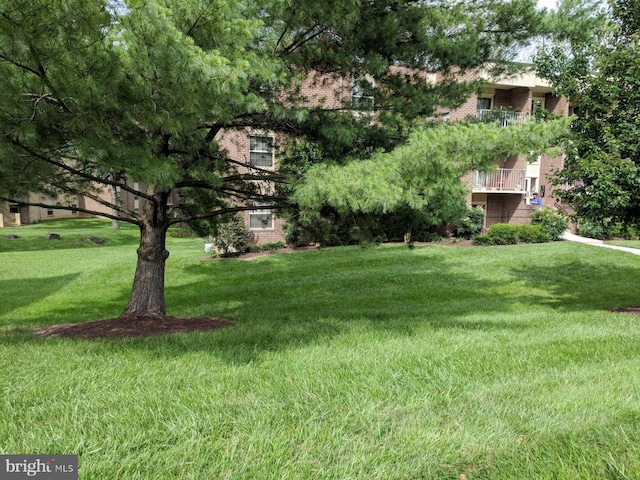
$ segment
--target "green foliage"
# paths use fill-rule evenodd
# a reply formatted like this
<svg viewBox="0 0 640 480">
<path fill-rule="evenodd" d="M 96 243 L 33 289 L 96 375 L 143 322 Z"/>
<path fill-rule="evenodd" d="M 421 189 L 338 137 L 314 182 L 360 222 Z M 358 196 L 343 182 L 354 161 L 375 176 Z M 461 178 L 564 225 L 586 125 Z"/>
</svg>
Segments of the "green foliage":
<svg viewBox="0 0 640 480">
<path fill-rule="evenodd" d="M 519 240 L 519 234 L 520 226 L 511 224 L 498 223 L 491 226 L 487 235 L 492 245 L 508 245 L 517 244 Z"/>
<path fill-rule="evenodd" d="M 481 246 L 487 246 L 494 245 L 494 244 L 491 238 L 487 235 L 478 235 L 474 237 L 473 237 L 472 241 L 474 245 Z"/>
<path fill-rule="evenodd" d="M 247 251 L 256 253 L 268 251 L 273 250 L 278 250 L 286 247 L 285 243 L 281 241 L 275 242 L 270 242 L 258 245 L 249 245 Z"/>
<path fill-rule="evenodd" d="M 242 253 L 248 250 L 249 244 L 250 233 L 243 220 L 240 215 L 230 215 L 225 217 L 216 227 L 216 231 L 210 236 L 210 240 L 218 252 L 225 256 Z"/>
<path fill-rule="evenodd" d="M 186 227 L 181 227 L 175 226 L 170 228 L 168 232 L 168 236 L 175 238 L 191 238 L 203 236 L 197 234 L 192 228 Z"/>
<path fill-rule="evenodd" d="M 623 238 L 627 240 L 634 240 L 638 239 L 638 226 L 624 222 L 616 221 L 613 219 L 604 219 L 597 221 L 586 219 L 578 219 L 578 233 L 583 236 L 603 240 L 613 238 Z"/>
<path fill-rule="evenodd" d="M 551 240 L 558 240 L 562 234 L 569 228 L 569 220 L 566 215 L 565 215 L 559 211 L 552 208 L 538 208 L 533 211 L 531 215 L 531 222 L 535 225 L 541 225 L 549 236 Z"/>
<path fill-rule="evenodd" d="M 482 229 L 484 220 L 485 213 L 484 209 L 477 207 L 473 207 L 468 210 L 466 215 L 454 223 L 455 235 L 457 237 L 469 239 L 479 234 Z"/>
<path fill-rule="evenodd" d="M 599 223 L 587 219 L 578 221 L 578 234 L 585 237 L 603 240 L 608 237 L 606 227 L 600 223 Z"/>
<path fill-rule="evenodd" d="M 577 117 L 571 127 L 570 140 L 567 145 L 565 168 L 556 175 L 555 184 L 566 186 L 559 195 L 571 204 L 580 220 L 598 223 L 608 222 L 612 219 L 634 225 L 640 221 L 640 149 L 637 139 L 640 132 L 640 118 L 637 113 L 640 108 L 639 34 L 640 13 L 636 1 L 612 0 L 605 20 L 598 9 L 594 9 L 589 17 L 598 27 L 591 30 L 592 36 L 550 49 L 539 55 L 537 62 L 539 73 L 550 80 L 557 92 L 571 98 Z"/>
<path fill-rule="evenodd" d="M 495 159 L 515 154 L 526 153 L 533 157 L 556 143 L 565 132 L 568 122 L 566 118 L 545 123 L 530 122 L 518 127 L 501 128 L 494 125 L 478 124 L 445 124 L 414 130 L 406 144 L 389 153 L 379 152 L 367 161 L 354 161 L 342 166 L 322 164 L 312 167 L 294 195 L 294 199 L 309 216 L 316 215 L 321 206 L 328 205 L 343 213 L 352 212 L 388 213 L 400 207 L 426 210 L 434 224 L 452 220 L 451 212 L 455 211 L 466 190 L 460 180 L 464 173 L 475 168 L 487 168 Z"/>
<path fill-rule="evenodd" d="M 544 243 L 549 242 L 551 238 L 547 230 L 544 225 L 536 224 L 530 224 L 528 225 L 519 225 L 518 232 L 519 241 L 526 243 Z"/>
<path fill-rule="evenodd" d="M 476 245 L 513 245 L 520 242 L 529 243 L 545 243 L 552 240 L 544 225 L 540 224 L 520 225 L 502 223 L 498 223 L 491 226 L 487 234 L 473 237 L 473 243 Z"/>
<path fill-rule="evenodd" d="M 533 211 L 531 215 L 531 222 L 535 225 L 541 225 L 551 240 L 558 240 L 563 233 L 569 228 L 569 220 L 563 213 L 551 208 L 538 208 Z"/>
</svg>

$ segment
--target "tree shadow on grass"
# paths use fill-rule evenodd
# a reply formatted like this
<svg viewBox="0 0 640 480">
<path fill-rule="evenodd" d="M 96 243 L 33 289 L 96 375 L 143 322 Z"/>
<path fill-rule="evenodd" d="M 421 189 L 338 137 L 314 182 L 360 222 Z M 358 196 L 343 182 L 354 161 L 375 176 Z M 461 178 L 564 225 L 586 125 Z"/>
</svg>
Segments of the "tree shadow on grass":
<svg viewBox="0 0 640 480">
<path fill-rule="evenodd" d="M 199 281 L 167 288 L 168 307 L 182 305 L 184 309 L 172 309 L 172 313 L 192 317 L 212 315 L 236 321 L 236 326 L 217 331 L 167 337 L 160 339 L 131 339 L 126 341 L 132 347 L 148 349 L 159 355 L 206 351 L 231 363 L 255 361 L 262 353 L 327 342 L 354 329 L 394 336 L 411 336 L 425 329 L 452 329 L 488 331 L 531 329 L 528 323 L 501 319 L 480 320 L 476 315 L 479 311 L 488 316 L 510 311 L 517 298 L 498 298 L 491 292 L 500 282 L 486 277 L 485 272 L 470 273 L 457 271 L 458 260 L 436 255 L 405 258 L 388 262 L 369 256 L 365 258 L 351 258 L 352 265 L 349 269 L 337 268 L 335 263 L 320 260 L 314 252 L 303 265 L 299 259 L 286 254 L 249 262 L 238 260 L 213 261 L 186 267 Z M 201 294 L 204 287 L 209 293 L 205 299 Z M 225 282 L 224 271 L 229 274 Z"/>
<path fill-rule="evenodd" d="M 147 338 L 100 340 L 117 348 L 143 349 L 155 356 L 169 356 L 201 352 L 211 353 L 229 363 L 245 363 L 253 361 L 265 353 L 327 342 L 354 329 L 398 336 L 411 336 L 429 329 L 474 330 L 492 332 L 525 330 L 534 326 L 516 315 L 522 309 L 535 310 L 542 307 L 571 311 L 589 310 L 627 305 L 638 297 L 632 293 L 640 278 L 640 266 L 626 265 L 612 270 L 610 259 L 599 257 L 595 260 L 586 257 L 564 260 L 562 251 L 547 265 L 504 267 L 499 253 L 483 268 L 469 269 L 469 261 L 486 261 L 486 251 L 475 249 L 464 258 L 425 249 L 419 254 L 398 255 L 398 251 L 381 250 L 374 255 L 353 248 L 349 253 L 335 256 L 321 252 L 304 252 L 299 255 L 282 254 L 255 259 L 249 262 L 238 259 L 192 263 L 182 267 L 191 282 L 172 286 L 170 278 L 167 283 L 167 306 L 169 314 L 186 317 L 216 317 L 237 322 L 235 326 L 212 331 Z M 88 303 L 79 299 L 77 303 L 65 306 L 65 318 L 85 318 L 88 311 L 104 312 L 104 299 Z M 122 307 L 126 301 L 129 287 L 122 286 Z M 511 256 L 515 250 L 504 249 Z"/>
<path fill-rule="evenodd" d="M 600 259 L 596 260 L 587 257 L 559 262 L 553 265 L 531 265 L 511 270 L 513 274 L 522 279 L 532 290 L 544 292 L 544 294 L 532 294 L 529 301 L 561 311 L 606 310 L 625 307 L 640 306 L 640 262 L 634 262 L 624 265 L 612 262 L 606 263 Z"/>
<path fill-rule="evenodd" d="M 2 300 L 0 303 L 0 315 L 5 316 L 15 310 L 27 305 L 45 300 L 48 296 L 64 288 L 73 282 L 78 278 L 79 274 L 75 273 L 65 275 L 42 278 L 38 278 L 11 280 L 0 280 L 0 292 L 2 292 Z M 0 320 L 0 326 L 7 323 Z"/>
</svg>

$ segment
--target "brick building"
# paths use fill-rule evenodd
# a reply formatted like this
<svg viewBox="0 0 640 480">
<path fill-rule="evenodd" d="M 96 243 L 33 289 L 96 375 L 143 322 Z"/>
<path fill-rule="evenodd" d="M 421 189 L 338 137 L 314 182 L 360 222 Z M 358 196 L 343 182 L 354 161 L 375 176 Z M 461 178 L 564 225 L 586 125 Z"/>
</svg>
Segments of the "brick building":
<svg viewBox="0 0 640 480">
<path fill-rule="evenodd" d="M 550 173 L 563 167 L 563 158 L 543 155 L 531 164 L 523 157 L 496 159 L 496 170 L 485 172 L 471 171 L 462 179 L 468 187 L 467 205 L 482 207 L 485 212 L 485 228 L 500 222 L 528 224 L 533 207 L 529 201 L 534 192 L 541 194 L 543 206 L 558 206 L 548 179 Z M 504 125 L 516 125 L 530 120 L 537 109 L 541 108 L 555 115 L 568 116 L 569 105 L 566 99 L 554 95 L 549 84 L 530 72 L 486 82 L 481 94 L 474 94 L 459 108 L 449 111 L 439 111 L 440 117 L 449 122 L 472 119 L 480 121 L 497 121 Z M 216 138 L 231 159 L 267 170 L 277 170 L 279 157 L 286 140 L 268 131 L 246 129 L 237 131 L 221 131 Z M 312 74 L 302 85 L 300 94 L 311 104 L 338 109 L 374 101 L 362 87 L 362 82 L 340 77 Z M 242 213 L 253 243 L 260 244 L 284 240 L 284 221 L 265 205 L 256 203 L 255 209 Z M 36 207 L 22 207 L 22 224 L 52 218 L 77 215 L 74 211 L 53 211 Z M 105 210 L 102 205 L 88 198 L 80 198 L 66 201 L 65 205 L 77 205 L 96 211 Z M 141 200 L 123 192 L 120 200 L 130 212 L 139 209 Z M 474 71 L 461 76 L 461 80 L 474 80 L 478 78 L 491 78 L 486 71 Z M 5 219 L 11 219 L 17 207 L 4 205 Z M 424 73 L 423 78 L 428 82 L 439 82 L 440 75 Z M 114 193 L 105 191 L 101 194 L 110 199 Z"/>
<path fill-rule="evenodd" d="M 497 223 L 528 224 L 534 207 L 530 202 L 533 193 L 538 193 L 542 200 L 542 207 L 553 207 L 568 208 L 559 204 L 549 180 L 549 174 L 564 167 L 563 156 L 552 157 L 547 155 L 541 155 L 535 162 L 529 163 L 524 156 L 514 156 L 494 161 L 497 169 L 489 172 L 472 171 L 467 174 L 463 179 L 470 192 L 467 198 L 468 205 L 482 207 L 485 212 L 485 228 Z M 556 96 L 547 82 L 531 73 L 526 73 L 491 81 L 485 84 L 482 93 L 470 97 L 467 102 L 458 109 L 448 113 L 449 121 L 456 121 L 471 117 L 481 121 L 497 121 L 503 125 L 516 125 L 531 120 L 535 115 L 538 108 L 557 116 L 567 116 L 569 112 L 569 104 L 566 98 Z M 478 76 L 489 77 L 481 71 Z"/>
</svg>

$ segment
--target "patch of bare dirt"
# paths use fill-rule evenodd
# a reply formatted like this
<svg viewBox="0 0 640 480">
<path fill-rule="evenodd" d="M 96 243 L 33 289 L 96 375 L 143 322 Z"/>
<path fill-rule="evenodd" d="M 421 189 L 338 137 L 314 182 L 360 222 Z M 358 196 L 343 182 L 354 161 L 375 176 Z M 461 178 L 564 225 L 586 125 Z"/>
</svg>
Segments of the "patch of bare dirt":
<svg viewBox="0 0 640 480">
<path fill-rule="evenodd" d="M 95 338 L 110 338 L 147 337 L 167 334 L 209 330 L 232 326 L 233 322 L 212 317 L 202 318 L 188 318 L 168 316 L 138 316 L 134 317 L 120 317 L 91 322 L 74 324 L 61 324 L 32 330 L 44 338 L 53 336 L 90 339 Z"/>
<path fill-rule="evenodd" d="M 625 308 L 619 308 L 611 310 L 612 312 L 619 313 L 627 313 L 636 315 L 640 315 L 640 307 L 627 307 Z"/>
</svg>

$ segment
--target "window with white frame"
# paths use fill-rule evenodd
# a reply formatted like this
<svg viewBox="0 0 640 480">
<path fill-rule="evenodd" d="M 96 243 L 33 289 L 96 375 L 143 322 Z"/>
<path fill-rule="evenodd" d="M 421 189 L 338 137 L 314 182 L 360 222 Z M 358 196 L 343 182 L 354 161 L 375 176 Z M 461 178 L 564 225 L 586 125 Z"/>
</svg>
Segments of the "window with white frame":
<svg viewBox="0 0 640 480">
<path fill-rule="evenodd" d="M 365 79 L 359 79 L 352 82 L 352 88 L 351 92 L 352 106 L 355 108 L 369 109 L 373 107 L 374 103 L 374 97 L 373 93 L 374 87 L 372 81 Z"/>
<path fill-rule="evenodd" d="M 249 212 L 249 230 L 268 230 L 273 229 L 273 211 L 269 208 L 258 208 L 264 204 L 256 204 L 256 209 Z"/>
<path fill-rule="evenodd" d="M 249 159 L 251 165 L 256 167 L 267 168 L 273 167 L 274 161 L 274 141 L 273 137 L 264 135 L 250 135 L 249 140 L 249 148 L 250 152 Z"/>
</svg>

